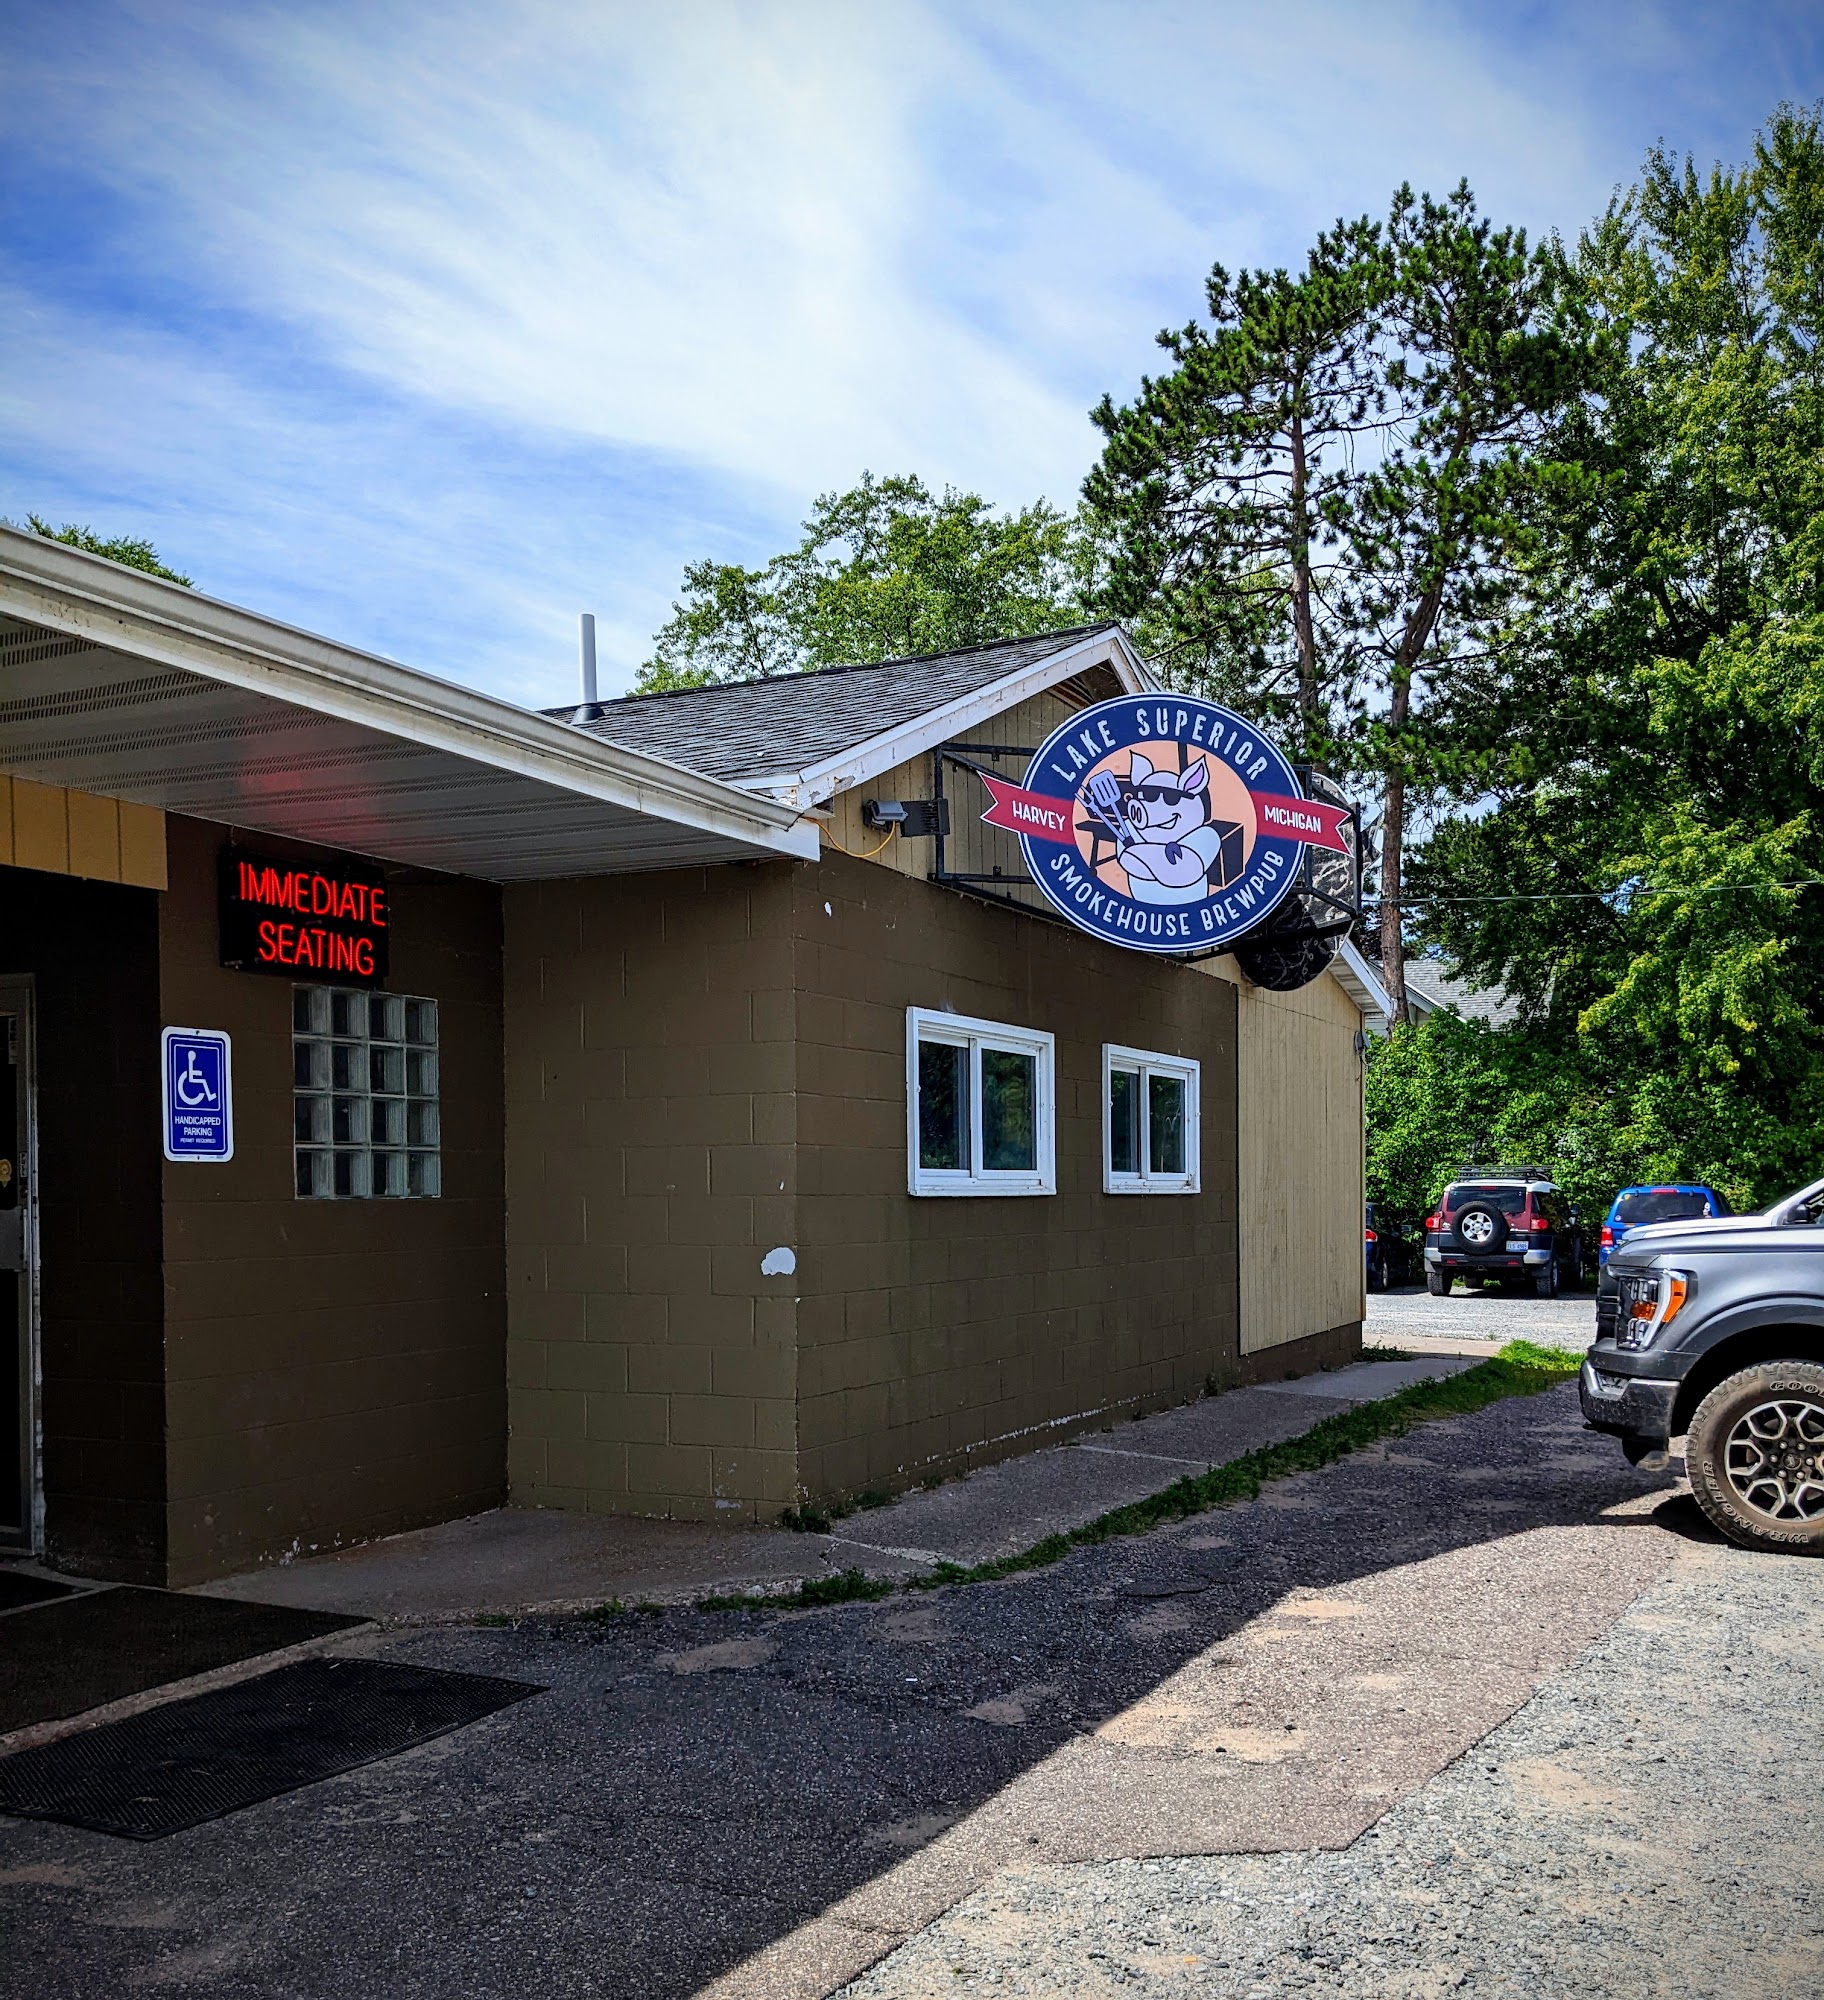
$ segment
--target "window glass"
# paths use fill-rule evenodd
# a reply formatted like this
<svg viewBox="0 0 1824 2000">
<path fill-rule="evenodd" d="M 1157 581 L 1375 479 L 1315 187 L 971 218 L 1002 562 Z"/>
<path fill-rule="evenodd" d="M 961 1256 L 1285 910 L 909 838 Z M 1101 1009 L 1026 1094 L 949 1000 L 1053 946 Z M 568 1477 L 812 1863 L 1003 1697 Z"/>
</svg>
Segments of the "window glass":
<svg viewBox="0 0 1824 2000">
<path fill-rule="evenodd" d="M 1106 1130 L 1105 1192 L 1187 1194 L 1199 1191 L 1197 1117 L 1198 1064 L 1192 1059 L 1104 1045 Z"/>
<path fill-rule="evenodd" d="M 918 1138 L 920 1167 L 939 1170 L 968 1170 L 970 1163 L 968 1047 L 922 1040 L 918 1044 Z"/>
<path fill-rule="evenodd" d="M 908 1010 L 908 1188 L 915 1195 L 1035 1195 L 1055 1193 L 1053 1107 L 1053 1042 L 1047 1033 L 914 1008 Z"/>
<path fill-rule="evenodd" d="M 1454 1214 L 1471 1204 L 1486 1204 L 1496 1206 L 1510 1219 L 1524 1217 L 1526 1206 L 1526 1190 L 1523 1186 L 1494 1184 L 1457 1184 L 1447 1190 L 1445 1200 L 1446 1214 Z"/>
<path fill-rule="evenodd" d="M 1182 1077 L 1155 1073 L 1148 1074 L 1148 1168 L 1151 1173 L 1163 1175 L 1182 1175 L 1185 1170 L 1185 1082 Z"/>
<path fill-rule="evenodd" d="M 1036 1062 L 1032 1054 L 986 1047 L 981 1051 L 983 1166 L 988 1171 L 1031 1172 L 1037 1162 Z"/>
<path fill-rule="evenodd" d="M 317 1199 L 436 1198 L 441 1190 L 436 1004 L 428 999 L 300 986 L 293 998 L 294 1186 L 299 1197 Z"/>
<path fill-rule="evenodd" d="M 1616 1205 L 1616 1221 L 1631 1226 L 1707 1216 L 1710 1211 L 1705 1197 L 1699 1193 L 1671 1190 L 1656 1190 L 1647 1192 L 1622 1195 Z"/>
<path fill-rule="evenodd" d="M 1130 1175 L 1139 1173 L 1141 1096 L 1138 1071 L 1112 1067 L 1109 1073 L 1109 1152 L 1111 1172 L 1118 1175 Z"/>
</svg>

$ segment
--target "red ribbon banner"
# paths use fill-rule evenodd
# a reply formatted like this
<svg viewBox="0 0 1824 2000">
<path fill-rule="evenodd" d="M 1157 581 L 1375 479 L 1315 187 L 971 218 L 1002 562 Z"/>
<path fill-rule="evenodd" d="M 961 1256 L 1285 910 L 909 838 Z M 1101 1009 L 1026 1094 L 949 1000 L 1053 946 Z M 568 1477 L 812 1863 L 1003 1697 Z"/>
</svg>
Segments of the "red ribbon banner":
<svg viewBox="0 0 1824 2000">
<path fill-rule="evenodd" d="M 1025 790 L 983 772 L 981 776 L 994 802 L 982 816 L 983 822 L 1039 840 L 1067 846 L 1075 846 L 1074 820 L 1078 809 L 1075 802 Z M 1318 800 L 1259 793 L 1252 794 L 1262 835 L 1297 841 L 1343 853 L 1350 851 L 1342 832 L 1350 817 L 1347 809 Z"/>
<path fill-rule="evenodd" d="M 980 772 L 994 803 L 981 817 L 985 823 L 1041 840 L 1072 847 L 1076 846 L 1073 824 L 1076 809 L 1074 800 L 1063 800 L 1024 789 Z"/>
<path fill-rule="evenodd" d="M 1257 793 L 1252 794 L 1258 817 L 1259 829 L 1263 835 L 1300 841 L 1315 846 L 1346 854 L 1351 851 L 1342 831 L 1350 817 L 1348 809 L 1318 800 Z"/>
</svg>

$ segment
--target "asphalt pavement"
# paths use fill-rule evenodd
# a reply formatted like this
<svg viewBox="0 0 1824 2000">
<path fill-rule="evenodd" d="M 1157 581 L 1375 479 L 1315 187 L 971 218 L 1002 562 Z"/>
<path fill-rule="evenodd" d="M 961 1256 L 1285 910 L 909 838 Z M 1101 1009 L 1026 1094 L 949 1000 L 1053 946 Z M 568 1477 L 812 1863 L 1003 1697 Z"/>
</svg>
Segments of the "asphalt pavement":
<svg viewBox="0 0 1824 2000">
<path fill-rule="evenodd" d="M 909 1591 L 817 1611 L 684 1607 L 363 1630 L 336 1650 L 533 1680 L 544 1693 L 438 1741 L 145 1846 L 47 1823 L 0 1819 L 0 1964 L 36 2000 L 119 1991 L 185 1996 L 710 2000 L 926 2000 L 938 1994 L 1142 1995 L 1671 1993 L 1790 2000 L 1824 1994 L 1824 1888 L 1814 1830 L 1824 1759 L 1824 1566 L 1739 1553 L 1710 1535 L 1676 1475 L 1629 1469 L 1612 1444 L 1583 1430 L 1570 1386 L 1420 1429 L 1221 1509 L 999 1583 Z M 1433 1298 L 1376 1298 L 1369 1339 L 1476 1351 L 1517 1334 L 1581 1345 L 1589 1303 Z M 1369 1371 L 1279 1386 L 1256 1416 L 1283 1436 L 1382 1379 Z M 1180 1468 L 1114 1434 L 1050 1456 L 1069 1467 L 1096 1447 L 1166 1484 Z M 988 1549 L 1024 1530 L 1013 1490 L 974 1520 Z M 1231 1424 L 1220 1399 L 1152 1423 Z"/>
<path fill-rule="evenodd" d="M 1077 1554 L 1008 1583 L 922 1591 L 815 1612 L 687 1610 L 365 1633 L 348 1650 L 534 1680 L 548 1691 L 453 1736 L 147 1846 L 40 1822 L 0 1821 L 0 1917 L 9 1976 L 40 2000 L 121 1990 L 197 1996 L 550 1996 L 825 1995 L 908 1943 L 959 1903 L 1017 1869 L 1195 1852 L 1346 1850 L 1578 1657 L 1673 1561 L 1686 1522 L 1654 1511 L 1676 1488 L 1583 1433 L 1569 1388 L 1493 1406 L 1268 1488 L 1259 1500 Z"/>
</svg>

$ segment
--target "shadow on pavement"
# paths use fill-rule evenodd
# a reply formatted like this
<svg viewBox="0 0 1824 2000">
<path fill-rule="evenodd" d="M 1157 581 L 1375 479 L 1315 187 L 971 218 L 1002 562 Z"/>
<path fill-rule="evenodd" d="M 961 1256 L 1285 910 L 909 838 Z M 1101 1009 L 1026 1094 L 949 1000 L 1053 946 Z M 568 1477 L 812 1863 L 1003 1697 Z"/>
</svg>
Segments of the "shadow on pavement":
<svg viewBox="0 0 1824 2000">
<path fill-rule="evenodd" d="M 1686 1541 L 1716 1547 L 1733 1546 L 1711 1523 L 1703 1513 L 1696 1500 L 1688 1490 L 1670 1495 L 1652 1510 L 1651 1519 L 1655 1526 Z"/>
<path fill-rule="evenodd" d="M 1024 1579 L 809 1613 L 661 1611 L 417 1635 L 388 1645 L 389 1656 L 545 1682 L 549 1694 L 440 1743 L 139 1851 L 63 1828 L 0 1822 L 0 1883 L 14 1870 L 8 1956 L 39 2000 L 151 1983 L 192 1994 L 589 1995 L 675 2000 L 841 1900 L 1284 1599 L 1539 1528 L 1603 1526 L 1604 1511 L 1668 1486 L 1582 1430 L 1570 1387 L 1438 1425 L 1179 1528 L 1087 1549 Z M 1651 1516 L 1669 1534 L 1697 1535 L 1695 1506 L 1677 1495 Z M 156 1925 L 119 1915 L 156 1907 Z M 1138 1616 L 1167 1599 L 1172 1618 Z M 1440 1603 L 1440 1620 L 1474 1610 Z"/>
</svg>

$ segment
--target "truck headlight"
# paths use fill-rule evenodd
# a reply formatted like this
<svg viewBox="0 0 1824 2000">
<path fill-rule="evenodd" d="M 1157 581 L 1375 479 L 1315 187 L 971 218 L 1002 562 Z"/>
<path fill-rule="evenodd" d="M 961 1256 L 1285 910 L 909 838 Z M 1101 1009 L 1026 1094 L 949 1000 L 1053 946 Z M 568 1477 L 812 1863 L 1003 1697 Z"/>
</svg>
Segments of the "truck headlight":
<svg viewBox="0 0 1824 2000">
<path fill-rule="evenodd" d="M 1624 1277 L 1621 1282 L 1615 1338 L 1618 1348 L 1641 1349 L 1648 1347 L 1683 1308 L 1690 1293 L 1690 1275 L 1674 1269 Z"/>
</svg>

